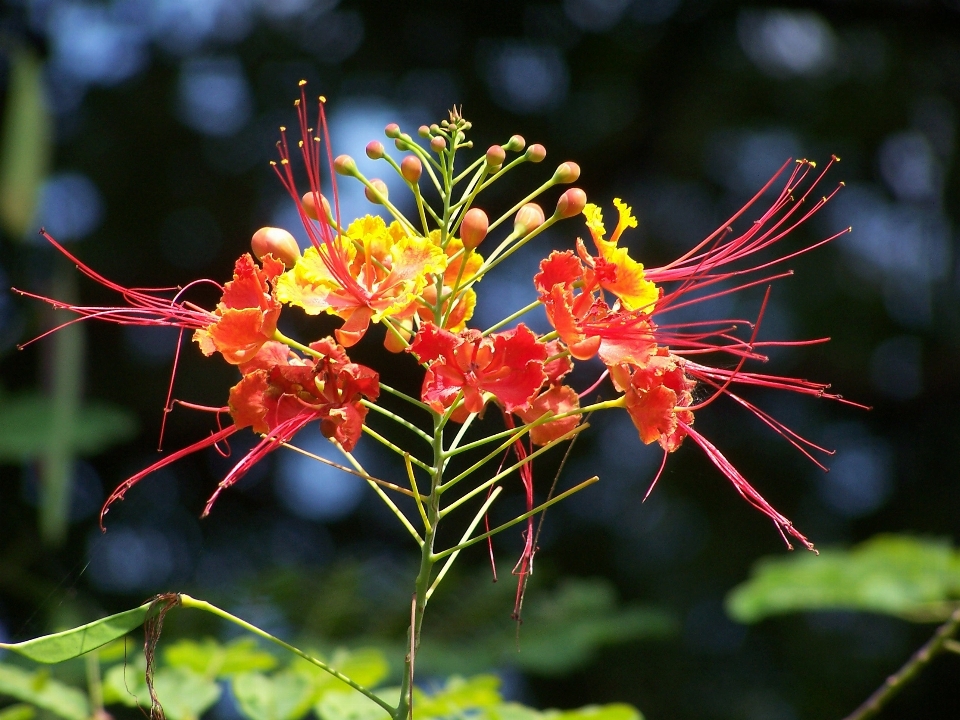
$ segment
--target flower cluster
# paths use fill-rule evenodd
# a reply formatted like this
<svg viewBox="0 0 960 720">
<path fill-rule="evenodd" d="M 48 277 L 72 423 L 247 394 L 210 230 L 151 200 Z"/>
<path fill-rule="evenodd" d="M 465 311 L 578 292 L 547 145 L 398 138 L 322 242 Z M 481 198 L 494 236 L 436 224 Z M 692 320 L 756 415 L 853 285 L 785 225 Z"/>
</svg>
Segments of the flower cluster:
<svg viewBox="0 0 960 720">
<path fill-rule="evenodd" d="M 384 182 L 364 177 L 350 156 L 332 156 L 321 97 L 315 127 L 309 121 L 304 91 L 297 104 L 301 138 L 297 143 L 309 187 L 301 196 L 284 127 L 274 170 L 297 208 L 310 245 L 302 251 L 288 230 L 264 227 L 252 237 L 252 254 L 241 255 L 216 307 L 208 311 L 184 299 L 192 284 L 174 294 L 123 288 L 92 271 L 49 238 L 90 277 L 122 294 L 126 304 L 118 307 L 80 307 L 40 298 L 81 315 L 125 324 L 166 325 L 189 330 L 204 356 L 219 355 L 241 375 L 224 407 L 204 409 L 231 416 L 232 423 L 124 481 L 110 497 L 104 511 L 145 475 L 187 454 L 219 443 L 240 429 L 249 428 L 262 439 L 224 478 L 206 506 L 268 452 L 290 443 L 298 432 L 312 423 L 349 456 L 364 431 L 404 457 L 410 472 L 410 494 L 420 501 L 413 468 L 427 471 L 435 496 L 464 476 L 445 481 L 442 472 L 476 417 L 492 405 L 503 417 L 506 430 L 471 446 L 504 440 L 486 461 L 513 451 L 518 463 L 477 485 L 453 506 L 493 487 L 510 471 L 519 470 L 531 512 L 534 500 L 532 462 L 538 455 L 581 431 L 584 414 L 617 407 L 626 410 L 644 444 L 659 443 L 665 458 L 690 437 L 748 501 L 772 519 L 786 541 L 789 535 L 812 549 L 812 544 L 766 501 L 694 426 L 696 414 L 724 395 L 749 410 L 809 457 L 821 450 L 739 395 L 738 386 L 760 386 L 837 399 L 821 383 L 744 371 L 746 362 L 761 360 L 764 345 L 757 337 L 767 299 L 753 322 L 721 318 L 713 322 L 669 322 L 670 311 L 769 282 L 790 274 L 773 267 L 838 236 L 795 250 L 765 252 L 810 218 L 832 195 L 808 202 L 826 172 L 807 160 L 788 162 L 739 213 L 676 261 L 662 267 L 644 268 L 621 243 L 638 224 L 629 206 L 615 198 L 616 226 L 608 235 L 602 210 L 577 187 L 563 191 L 550 218 L 531 200 L 557 186 L 575 183 L 580 171 L 576 163 L 563 162 L 538 190 L 492 221 L 476 203 L 479 194 L 515 166 L 542 162 L 547 151 L 516 136 L 487 150 L 457 175 L 455 155 L 473 146 L 465 137 L 471 126 L 456 110 L 442 124 L 420 127 L 419 141 L 390 124 L 384 132 L 404 155 L 398 163 L 377 140 L 366 146 L 367 155 L 390 166 L 410 188 L 418 217 L 411 221 L 391 202 Z M 487 329 L 469 327 L 477 300 L 477 284 L 518 249 L 560 221 L 581 216 L 589 244 L 578 238 L 568 249 L 549 252 L 532 280 L 538 300 Z M 351 361 L 347 354 L 377 324 L 385 326 L 385 347 L 424 372 L 419 399 L 381 384 L 377 371 Z M 434 442 L 433 464 L 397 447 L 366 424 L 370 408 Z M 343 321 L 333 335 L 305 344 L 277 330 L 281 313 L 292 309 L 310 316 L 326 314 Z M 369 200 L 382 207 L 390 222 L 374 214 L 344 222 L 337 201 L 336 173 L 362 182 Z M 375 404 L 382 389 L 432 417 L 432 432 Z M 773 203 L 740 235 L 731 231 L 733 224 L 762 200 L 779 179 L 783 184 Z M 568 381 L 575 362 L 599 369 L 591 386 L 577 389 Z M 540 335 L 519 320 L 540 305 L 553 329 Z M 527 574 L 536 548 L 530 516 L 519 574 Z M 487 236 L 506 223 L 509 230 L 487 253 L 478 251 Z M 421 192 L 422 181 L 439 191 L 443 207 L 433 208 Z M 460 426 L 455 441 L 445 445 L 444 429 L 450 422 Z M 332 170 L 328 189 L 321 183 L 323 154 Z M 431 520 L 419 506 L 430 538 L 439 514 Z M 608 398 L 584 405 L 584 397 L 596 393 Z M 743 324 L 752 329 L 749 339 L 736 333 Z"/>
</svg>

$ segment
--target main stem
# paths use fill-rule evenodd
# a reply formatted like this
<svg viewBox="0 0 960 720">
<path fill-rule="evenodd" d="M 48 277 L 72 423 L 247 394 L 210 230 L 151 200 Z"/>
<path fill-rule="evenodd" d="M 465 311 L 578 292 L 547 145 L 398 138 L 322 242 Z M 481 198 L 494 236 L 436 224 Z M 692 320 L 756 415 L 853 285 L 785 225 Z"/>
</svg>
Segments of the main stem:
<svg viewBox="0 0 960 720">
<path fill-rule="evenodd" d="M 420 645 L 422 624 L 434 567 L 437 561 L 433 551 L 437 528 L 440 517 L 440 491 L 445 460 L 443 446 L 443 417 L 433 412 L 434 426 L 433 449 L 434 462 L 431 486 L 426 506 L 429 527 L 425 527 L 424 541 L 421 548 L 421 563 L 415 583 L 415 590 L 412 602 L 413 609 L 410 629 L 408 636 L 408 653 L 405 659 L 400 701 L 393 720 L 406 720 L 412 713 L 411 696 L 416 654 Z"/>
</svg>

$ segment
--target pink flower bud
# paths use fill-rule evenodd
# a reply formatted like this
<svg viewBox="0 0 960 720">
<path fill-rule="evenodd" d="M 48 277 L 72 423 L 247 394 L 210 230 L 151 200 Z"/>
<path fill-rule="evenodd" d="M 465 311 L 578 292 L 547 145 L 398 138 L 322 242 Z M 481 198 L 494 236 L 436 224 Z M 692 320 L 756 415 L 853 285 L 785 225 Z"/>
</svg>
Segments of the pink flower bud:
<svg viewBox="0 0 960 720">
<path fill-rule="evenodd" d="M 395 123 L 391 123 L 386 126 L 384 130 L 386 137 L 393 139 L 399 137 L 401 133 L 399 126 Z"/>
<path fill-rule="evenodd" d="M 432 139 L 430 143 L 430 147 L 434 152 L 439 153 L 446 149 L 447 144 L 445 139 L 441 136 L 437 136 Z"/>
<path fill-rule="evenodd" d="M 572 161 L 568 161 L 561 164 L 555 172 L 553 178 L 557 183 L 566 184 L 574 182 L 580 177 L 580 168 L 578 164 Z"/>
<path fill-rule="evenodd" d="M 284 229 L 271 227 L 262 227 L 252 235 L 251 245 L 252 251 L 257 258 L 262 260 L 267 254 L 271 254 L 283 263 L 285 267 L 292 268 L 301 254 L 300 249 L 296 241 L 290 233 Z"/>
<path fill-rule="evenodd" d="M 561 218 L 570 218 L 580 214 L 585 206 L 587 199 L 585 192 L 578 188 L 570 188 L 562 194 L 558 201 L 555 214 Z"/>
<path fill-rule="evenodd" d="M 307 216 L 314 220 L 318 220 L 319 216 L 317 212 L 314 193 L 308 192 L 301 197 L 301 204 Z M 325 196 L 320 195 L 320 201 L 324 211 L 325 217 L 329 218 L 333 215 L 329 202 Z"/>
<path fill-rule="evenodd" d="M 482 209 L 474 207 L 470 209 L 464 216 L 463 220 L 460 227 L 460 237 L 465 247 L 471 250 L 475 249 L 485 237 L 488 231 L 489 220 L 486 214 Z"/>
<path fill-rule="evenodd" d="M 381 159 L 384 155 L 384 145 L 378 141 L 370 141 L 366 147 L 366 154 L 369 158 L 374 160 Z"/>
<path fill-rule="evenodd" d="M 526 144 L 524 138 L 519 135 L 513 135 L 506 145 L 506 150 L 513 152 L 519 152 L 523 150 Z"/>
<path fill-rule="evenodd" d="M 545 220 L 544 212 L 538 204 L 534 203 L 528 203 L 520 208 L 515 218 L 514 225 L 514 233 L 521 235 L 526 235 L 533 231 L 543 224 Z"/>
<path fill-rule="evenodd" d="M 409 155 L 402 160 L 400 165 L 401 175 L 410 183 L 417 183 L 421 176 L 423 168 L 422 163 L 418 157 L 414 155 Z"/>
<path fill-rule="evenodd" d="M 499 168 L 503 163 L 506 156 L 505 150 L 500 145 L 493 145 L 487 150 L 485 158 L 486 165 L 491 168 Z"/>
<path fill-rule="evenodd" d="M 369 181 L 370 185 L 365 188 L 364 192 L 366 197 L 371 203 L 378 204 L 382 204 L 382 200 L 373 192 L 374 188 L 384 201 L 388 198 L 388 189 L 386 183 L 379 179 L 374 178 Z"/>
<path fill-rule="evenodd" d="M 426 125 L 421 125 L 418 130 L 418 135 L 425 139 L 430 137 L 430 128 Z"/>
<path fill-rule="evenodd" d="M 528 148 L 525 154 L 528 161 L 535 163 L 541 162 L 546 157 L 546 150 L 544 146 L 540 144 L 534 144 Z"/>
<path fill-rule="evenodd" d="M 351 176 L 356 174 L 357 168 L 355 160 L 348 155 L 339 155 L 334 161 L 334 169 L 338 174 Z"/>
</svg>

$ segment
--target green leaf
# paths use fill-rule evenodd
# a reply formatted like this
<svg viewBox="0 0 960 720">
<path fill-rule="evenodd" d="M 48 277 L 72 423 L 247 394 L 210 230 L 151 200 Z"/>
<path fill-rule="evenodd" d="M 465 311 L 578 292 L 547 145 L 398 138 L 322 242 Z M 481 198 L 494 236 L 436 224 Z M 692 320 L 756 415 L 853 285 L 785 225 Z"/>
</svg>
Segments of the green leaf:
<svg viewBox="0 0 960 720">
<path fill-rule="evenodd" d="M 389 665 L 384 655 L 380 650 L 372 648 L 363 648 L 352 651 L 340 648 L 336 650 L 327 662 L 332 667 L 365 688 L 375 687 L 389 675 Z M 290 666 L 297 671 L 314 678 L 315 686 L 320 693 L 334 691 L 356 692 L 340 680 L 318 667 L 301 659 L 296 659 Z M 319 655 L 313 654 L 320 659 Z"/>
<path fill-rule="evenodd" d="M 212 678 L 228 678 L 240 673 L 270 670 L 276 666 L 277 660 L 273 655 L 261 649 L 254 638 L 240 638 L 226 645 L 222 645 L 212 638 L 206 638 L 200 641 L 181 640 L 164 649 L 163 656 L 166 664 L 173 667 L 186 667 L 202 675 Z"/>
<path fill-rule="evenodd" d="M 154 687 L 165 714 L 171 720 L 195 720 L 220 699 L 222 689 L 217 683 L 187 668 L 181 667 L 172 668 L 164 667 L 154 674 Z M 147 695 L 144 699 L 149 703 L 149 695 Z"/>
<path fill-rule="evenodd" d="M 232 689 L 241 711 L 249 720 L 296 720 L 308 712 L 316 695 L 313 677 L 286 668 L 270 677 L 256 672 L 237 674 L 232 681 Z"/>
<path fill-rule="evenodd" d="M 31 672 L 9 665 L 0 665 L 0 695 L 6 695 L 51 712 L 66 720 L 87 720 L 90 712 L 86 696 L 81 691 L 50 678 L 47 671 Z"/>
<path fill-rule="evenodd" d="M 46 663 L 56 663 L 79 656 L 119 638 L 142 624 L 148 615 L 152 603 L 146 603 L 140 607 L 104 618 L 76 628 L 18 643 L 0 643 L 0 648 L 9 649 L 37 662 Z"/>
<path fill-rule="evenodd" d="M 33 720 L 36 715 L 36 710 L 33 706 L 26 704 L 17 704 L 6 707 L 0 710 L 0 720 Z"/>
<path fill-rule="evenodd" d="M 2 123 L 3 134 L 0 140 L 0 222 L 10 235 L 17 238 L 24 237 L 31 222 L 35 222 L 35 212 L 40 186 L 47 172 L 53 143 L 52 125 L 44 97 L 43 62 L 30 51 L 20 47 L 8 48 L 9 72 L 7 101 Z"/>
<path fill-rule="evenodd" d="M 499 691 L 499 678 L 488 675 L 481 675 L 468 679 L 455 676 L 449 679 L 443 689 L 428 696 L 415 688 L 414 695 L 415 716 L 421 718 L 438 718 L 461 715 L 465 712 L 491 707 L 503 703 Z"/>
<path fill-rule="evenodd" d="M 345 691 L 338 690 L 325 693 L 315 706 L 314 711 L 321 720 L 388 720 L 391 716 L 379 705 L 360 693 L 353 690 Z M 378 691 L 378 695 L 383 698 L 399 698 L 399 688 Z M 418 720 L 421 716 L 418 707 L 415 711 Z"/>
<path fill-rule="evenodd" d="M 28 462 L 41 457 L 46 449 L 49 441 L 55 410 L 51 399 L 37 394 L 24 394 L 0 399 L 0 461 Z M 136 417 L 127 411 L 108 403 L 92 402 L 80 407 L 77 422 L 71 425 L 67 449 L 78 455 L 96 455 L 110 446 L 133 437 L 137 431 Z"/>
<path fill-rule="evenodd" d="M 727 611 L 736 621 L 751 623 L 772 615 L 811 610 L 850 610 L 880 613 L 920 622 L 939 622 L 949 615 L 960 596 L 960 555 L 944 541 L 893 535 L 879 535 L 849 550 L 826 549 L 818 556 L 809 554 L 761 560 L 753 570 L 751 578 L 731 591 L 726 600 Z"/>
<path fill-rule="evenodd" d="M 616 703 L 605 705 L 592 705 L 569 711 L 548 711 L 543 713 L 543 717 L 548 720 L 643 720 L 643 716 L 637 709 L 630 705 L 621 703 Z"/>
<path fill-rule="evenodd" d="M 216 682 L 186 667 L 163 667 L 154 673 L 154 687 L 165 714 L 171 720 L 195 720 L 220 699 L 222 689 Z M 145 661 L 141 655 L 135 662 L 114 666 L 105 673 L 103 684 L 103 697 L 105 705 L 120 704 L 130 707 L 150 707 L 150 696 L 144 677 Z"/>
</svg>

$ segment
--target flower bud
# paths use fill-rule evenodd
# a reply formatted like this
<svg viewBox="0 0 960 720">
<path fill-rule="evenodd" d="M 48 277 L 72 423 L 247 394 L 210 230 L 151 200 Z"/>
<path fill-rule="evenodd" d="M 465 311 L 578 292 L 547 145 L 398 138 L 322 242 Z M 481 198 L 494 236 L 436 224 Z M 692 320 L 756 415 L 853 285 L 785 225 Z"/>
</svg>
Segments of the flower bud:
<svg viewBox="0 0 960 720">
<path fill-rule="evenodd" d="M 426 125 L 421 125 L 418 130 L 419 136 L 425 139 L 430 137 L 430 128 Z"/>
<path fill-rule="evenodd" d="M 418 157 L 414 155 L 409 155 L 402 160 L 400 165 L 401 175 L 410 183 L 417 183 L 421 176 L 423 168 L 422 163 Z"/>
<path fill-rule="evenodd" d="M 366 197 L 371 203 L 378 204 L 382 204 L 382 201 L 388 199 L 388 189 L 386 183 L 379 179 L 374 178 L 369 181 L 370 185 L 365 188 L 364 193 Z M 374 188 L 382 198 L 382 200 L 374 193 Z"/>
<path fill-rule="evenodd" d="M 255 256 L 261 260 L 268 254 L 272 255 L 283 263 L 285 267 L 292 268 L 301 254 L 300 249 L 296 241 L 290 233 L 284 229 L 271 227 L 263 227 L 254 233 L 251 242 L 251 248 Z"/>
<path fill-rule="evenodd" d="M 534 144 L 528 148 L 525 154 L 527 160 L 534 163 L 539 163 L 546 157 L 546 150 L 544 146 L 540 144 Z"/>
<path fill-rule="evenodd" d="M 401 133 L 399 126 L 395 123 L 391 123 L 386 126 L 384 130 L 386 137 L 393 139 L 399 137 Z"/>
<path fill-rule="evenodd" d="M 587 199 L 585 192 L 578 188 L 570 188 L 562 194 L 558 201 L 555 214 L 561 218 L 570 218 L 580 214 L 585 206 Z"/>
<path fill-rule="evenodd" d="M 545 220 L 544 212 L 538 204 L 534 203 L 528 203 L 520 208 L 515 218 L 514 225 L 514 233 L 521 235 L 526 235 L 533 231 L 543 224 Z"/>
<path fill-rule="evenodd" d="M 482 209 L 474 207 L 470 209 L 464 216 L 463 220 L 460 226 L 460 236 L 465 248 L 472 250 L 476 248 L 485 237 L 488 231 L 489 220 L 486 214 Z"/>
<path fill-rule="evenodd" d="M 314 193 L 308 192 L 302 195 L 301 204 L 307 216 L 314 220 L 319 220 L 319 216 L 317 212 Z M 320 195 L 320 201 L 324 211 L 326 218 L 332 217 L 332 210 L 328 200 L 325 196 Z"/>
<path fill-rule="evenodd" d="M 384 155 L 384 147 L 382 143 L 374 140 L 368 143 L 365 150 L 367 157 L 374 160 L 381 159 Z"/>
<path fill-rule="evenodd" d="M 505 160 L 506 154 L 503 148 L 498 145 L 493 145 L 487 150 L 485 158 L 486 164 L 489 168 L 499 168 Z"/>
<path fill-rule="evenodd" d="M 334 169 L 338 174 L 352 176 L 357 172 L 357 168 L 355 160 L 348 155 L 339 155 L 334 161 Z"/>
<path fill-rule="evenodd" d="M 505 146 L 506 151 L 519 152 L 523 150 L 526 144 L 524 138 L 519 135 L 513 135 Z"/>
<path fill-rule="evenodd" d="M 572 161 L 568 161 L 561 164 L 555 172 L 553 178 L 557 183 L 568 184 L 576 181 L 580 175 L 580 168 L 578 164 Z"/>
<path fill-rule="evenodd" d="M 429 128 L 430 133 L 433 135 L 439 134 L 440 130 L 440 129 L 439 125 L 435 124 L 430 125 Z"/>
<path fill-rule="evenodd" d="M 430 147 L 434 152 L 439 153 L 446 149 L 447 144 L 445 139 L 441 136 L 437 136 L 432 139 L 430 143 Z"/>
</svg>

